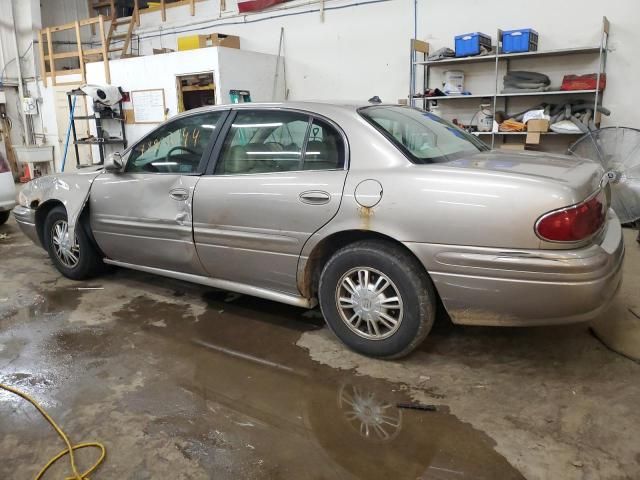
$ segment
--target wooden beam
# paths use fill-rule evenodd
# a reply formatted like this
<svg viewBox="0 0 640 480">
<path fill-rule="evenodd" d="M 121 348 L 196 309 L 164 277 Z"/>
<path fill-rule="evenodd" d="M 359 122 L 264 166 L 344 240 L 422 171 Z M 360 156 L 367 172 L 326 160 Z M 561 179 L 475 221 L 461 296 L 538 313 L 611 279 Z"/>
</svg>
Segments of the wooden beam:
<svg viewBox="0 0 640 480">
<path fill-rule="evenodd" d="M 105 41 L 105 35 L 104 18 L 101 14 L 99 17 L 99 28 L 102 46 L 103 63 L 104 67 L 105 79 L 110 86 L 111 82 L 109 63 L 109 59 L 108 46 Z"/>
<path fill-rule="evenodd" d="M 99 17 L 92 17 L 92 18 L 80 20 L 80 22 L 79 20 L 80 26 L 84 26 L 88 25 L 95 24 L 99 23 Z"/>
<path fill-rule="evenodd" d="M 166 9 L 165 0 L 161 0 L 162 17 L 162 21 L 165 22 L 166 20 Z"/>
<path fill-rule="evenodd" d="M 129 23 L 122 49 L 121 58 L 126 57 L 124 56 L 129 56 L 128 51 L 130 47 L 133 28 L 135 23 L 133 17 L 132 17 Z"/>
<path fill-rule="evenodd" d="M 71 22 L 53 27 L 49 27 L 51 32 L 56 32 L 75 29 L 75 22 Z M 99 23 L 99 17 L 95 17 L 87 19 L 79 20 L 80 26 L 85 26 Z"/>
<path fill-rule="evenodd" d="M 43 31 L 40 29 L 38 33 L 39 37 L 39 45 L 40 63 L 41 73 L 43 81 L 45 88 L 47 85 L 47 75 L 45 58 L 44 49 L 44 42 Z"/>
<path fill-rule="evenodd" d="M 411 39 L 411 45 L 412 49 L 418 52 L 420 52 L 424 54 L 428 54 L 429 52 L 429 44 L 426 42 L 415 39 Z"/>
<path fill-rule="evenodd" d="M 195 0 L 190 0 L 190 12 L 191 16 L 195 16 Z"/>
<path fill-rule="evenodd" d="M 139 4 L 139 0 L 134 0 L 134 15 L 136 26 L 139 26 L 140 24 L 140 17 Z"/>
<path fill-rule="evenodd" d="M 71 69 L 61 70 L 57 71 L 57 74 L 62 76 L 63 75 L 73 75 L 82 74 L 82 69 L 80 68 L 76 68 L 78 69 Z"/>
<path fill-rule="evenodd" d="M 46 55 L 44 56 L 45 60 L 50 61 L 52 57 L 54 59 L 74 58 L 78 56 L 79 55 L 79 51 L 72 51 L 70 52 L 63 52 L 55 53 L 52 55 Z"/>
<path fill-rule="evenodd" d="M 87 0 L 88 2 L 88 12 L 90 17 L 97 12 L 92 11 L 94 10 L 94 7 L 93 0 Z M 91 25 L 91 35 L 94 36 L 96 32 L 95 27 L 95 25 Z"/>
<path fill-rule="evenodd" d="M 87 49 L 83 51 L 84 56 L 85 55 L 89 55 L 102 54 L 103 52 L 103 51 L 102 47 L 98 47 L 100 48 Z"/>
<path fill-rule="evenodd" d="M 51 35 L 51 28 L 47 26 L 46 32 L 47 36 L 48 50 L 50 55 L 53 55 L 53 45 Z M 55 86 L 56 84 L 56 78 L 55 61 L 51 60 L 53 61 L 48 62 L 50 63 L 50 69 L 52 81 L 52 85 Z"/>
<path fill-rule="evenodd" d="M 78 21 L 76 21 L 76 25 L 75 30 L 76 34 L 77 46 L 78 49 L 77 54 L 81 72 L 83 82 L 86 82 L 86 76 L 84 58 L 82 51 L 82 41 L 80 31 L 80 25 Z"/>
</svg>

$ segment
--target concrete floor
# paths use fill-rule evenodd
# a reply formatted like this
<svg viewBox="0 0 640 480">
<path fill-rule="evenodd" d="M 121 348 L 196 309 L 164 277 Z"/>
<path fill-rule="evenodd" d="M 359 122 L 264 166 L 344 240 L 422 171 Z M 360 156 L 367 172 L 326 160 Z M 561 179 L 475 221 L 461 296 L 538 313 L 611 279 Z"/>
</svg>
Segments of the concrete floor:
<svg viewBox="0 0 640 480">
<path fill-rule="evenodd" d="M 106 462 L 92 479 L 217 479 L 259 478 L 502 479 L 512 478 L 561 479 L 640 478 L 640 364 L 609 350 L 583 325 L 550 328 L 516 329 L 455 327 L 442 320 L 416 354 L 402 361 L 386 362 L 364 358 L 344 349 L 327 331 L 318 313 L 121 269 L 90 282 L 73 282 L 56 273 L 44 251 L 32 246 L 12 221 L 0 228 L 0 271 L 0 382 L 13 385 L 35 396 L 76 442 L 103 441 L 109 449 Z M 0 391 L 0 479 L 28 479 L 64 445 L 29 403 Z M 640 254 L 627 255 L 625 289 L 620 301 L 638 303 Z M 438 412 L 399 410 L 394 404 L 411 399 L 438 406 Z M 81 464 L 87 464 L 94 453 L 81 452 Z M 639 249 L 627 231 L 628 249 Z M 63 478 L 62 465 L 48 478 Z"/>
</svg>

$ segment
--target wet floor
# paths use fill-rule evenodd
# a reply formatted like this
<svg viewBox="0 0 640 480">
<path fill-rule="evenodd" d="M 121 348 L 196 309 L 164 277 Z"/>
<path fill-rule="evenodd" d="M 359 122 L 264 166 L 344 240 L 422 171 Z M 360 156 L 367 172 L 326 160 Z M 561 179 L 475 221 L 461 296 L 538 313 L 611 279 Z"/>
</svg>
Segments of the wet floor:
<svg viewBox="0 0 640 480">
<path fill-rule="evenodd" d="M 0 228 L 8 236 L 0 239 L 0 380 L 35 396 L 75 442 L 102 441 L 107 447 L 107 461 L 91 479 L 459 479 L 560 478 L 564 479 L 637 478 L 640 467 L 640 365 L 609 351 L 582 326 L 529 329 L 461 328 L 441 322 L 414 355 L 401 361 L 387 362 L 368 359 L 349 352 L 327 331 L 318 313 L 132 271 L 116 270 L 90 282 L 74 282 L 59 276 L 43 251 L 31 245 L 12 222 Z M 27 402 L 0 390 L 0 479 L 30 479 L 63 445 L 52 429 Z M 397 409 L 398 403 L 415 401 L 435 405 L 436 411 Z M 97 452 L 79 452 L 80 465 L 90 465 Z M 62 478 L 69 472 L 62 463 L 46 478 Z"/>
<path fill-rule="evenodd" d="M 85 296 L 110 294 L 111 288 L 88 290 L 67 289 L 38 292 L 35 304 L 5 313 L 0 323 L 0 381 L 22 388 L 37 397 L 67 429 L 75 441 L 101 440 L 108 448 L 108 459 L 96 478 L 155 478 L 162 469 L 173 471 L 167 450 L 180 457 L 186 471 L 174 471 L 167 478 L 488 478 L 522 478 L 494 448 L 490 438 L 449 414 L 445 405 L 437 405 L 437 412 L 398 409 L 397 402 L 409 402 L 405 386 L 333 369 L 313 362 L 306 351 L 295 345 L 301 333 L 323 327 L 318 313 L 224 292 L 196 288 L 207 308 L 197 314 L 188 307 L 195 289 L 181 290 L 178 282 L 170 303 L 150 299 L 144 295 L 144 283 L 158 280 L 138 273 L 118 272 L 110 276 L 109 282 L 124 282 L 140 292 L 112 313 L 113 322 L 68 321 Z M 27 404 L 0 393 L 0 429 L 22 447 L 11 461 L 0 464 L 0 478 L 24 478 L 60 447 L 52 431 Z"/>
</svg>

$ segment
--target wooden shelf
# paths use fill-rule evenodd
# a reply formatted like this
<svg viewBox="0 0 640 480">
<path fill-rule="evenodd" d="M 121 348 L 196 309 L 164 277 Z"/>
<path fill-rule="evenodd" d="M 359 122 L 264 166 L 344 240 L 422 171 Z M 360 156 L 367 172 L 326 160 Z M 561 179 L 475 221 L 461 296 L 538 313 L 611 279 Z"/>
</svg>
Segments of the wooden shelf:
<svg viewBox="0 0 640 480">
<path fill-rule="evenodd" d="M 202 86 L 196 85 L 186 86 L 182 86 L 180 87 L 183 92 L 194 91 L 206 91 L 215 90 L 215 88 L 213 84 L 209 84 L 209 85 Z"/>
</svg>

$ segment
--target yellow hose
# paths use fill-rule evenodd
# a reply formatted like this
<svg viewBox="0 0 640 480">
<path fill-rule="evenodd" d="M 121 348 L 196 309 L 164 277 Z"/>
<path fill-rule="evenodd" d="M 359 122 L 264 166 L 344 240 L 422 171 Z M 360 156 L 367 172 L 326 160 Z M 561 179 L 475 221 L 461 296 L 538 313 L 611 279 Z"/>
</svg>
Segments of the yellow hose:
<svg viewBox="0 0 640 480">
<path fill-rule="evenodd" d="M 56 423 L 38 403 L 27 394 L 11 387 L 0 383 L 0 388 L 10 392 L 30 402 L 51 425 L 63 440 L 67 447 L 52 458 L 40 471 L 36 476 L 35 480 L 41 479 L 45 472 L 58 460 L 68 454 L 70 458 L 70 462 L 73 475 L 64 479 L 66 480 L 88 480 L 88 475 L 92 473 L 102 462 L 106 455 L 106 450 L 103 444 L 95 442 L 76 444 L 78 445 L 72 445 L 68 437 Z M 89 447 L 94 447 L 100 449 L 100 456 L 93 466 L 84 473 L 80 474 L 77 469 L 73 451 Z"/>
</svg>

